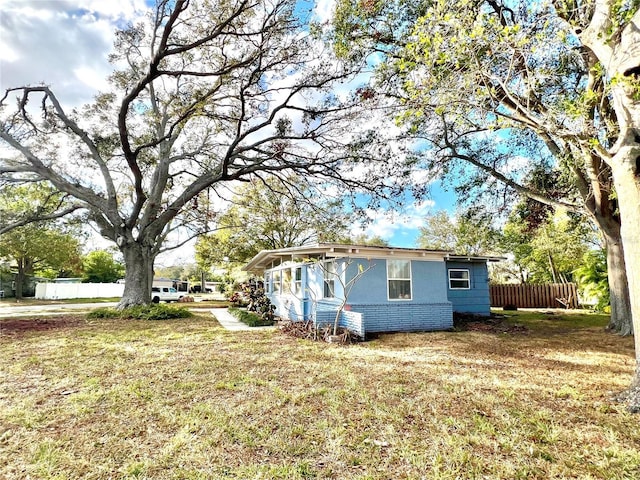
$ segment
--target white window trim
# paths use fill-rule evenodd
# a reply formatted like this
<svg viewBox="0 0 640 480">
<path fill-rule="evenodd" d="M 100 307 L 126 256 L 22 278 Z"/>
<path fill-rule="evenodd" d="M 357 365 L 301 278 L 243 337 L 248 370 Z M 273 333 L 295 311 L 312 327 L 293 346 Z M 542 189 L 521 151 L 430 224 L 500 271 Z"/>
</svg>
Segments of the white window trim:
<svg viewBox="0 0 640 480">
<path fill-rule="evenodd" d="M 448 273 L 449 289 L 454 290 L 471 290 L 471 280 L 470 269 L 448 269 Z M 451 278 L 451 272 L 467 272 L 467 278 L 465 279 Z M 457 281 L 462 281 L 466 280 L 468 285 L 467 287 L 453 287 L 451 284 L 452 280 Z"/>
<path fill-rule="evenodd" d="M 297 297 L 302 296 L 302 285 L 303 281 L 302 280 L 303 274 L 301 266 L 291 268 L 291 294 Z M 300 274 L 300 280 L 296 280 L 296 275 L 299 270 Z"/>
<path fill-rule="evenodd" d="M 281 270 L 272 270 L 272 280 L 273 284 L 272 293 L 276 295 L 282 295 L 282 277 Z M 276 274 L 278 278 L 276 282 Z"/>
<path fill-rule="evenodd" d="M 386 263 L 386 275 L 387 291 L 387 295 L 388 301 L 392 302 L 399 301 L 413 301 L 413 292 L 412 269 L 412 261 L 408 259 L 389 259 Z M 405 280 L 410 282 L 410 298 L 391 298 L 389 284 L 390 280 Z M 393 261 L 405 261 L 409 263 L 409 278 L 389 278 L 389 263 Z"/>
<path fill-rule="evenodd" d="M 338 266 L 336 260 L 328 260 L 324 261 L 321 269 L 322 273 L 322 298 L 327 300 L 336 299 L 336 278 L 338 274 Z M 333 288 L 329 290 L 330 296 L 326 296 L 327 280 L 330 280 Z M 333 270 L 332 272 L 329 266 L 331 263 L 333 266 Z"/>
</svg>

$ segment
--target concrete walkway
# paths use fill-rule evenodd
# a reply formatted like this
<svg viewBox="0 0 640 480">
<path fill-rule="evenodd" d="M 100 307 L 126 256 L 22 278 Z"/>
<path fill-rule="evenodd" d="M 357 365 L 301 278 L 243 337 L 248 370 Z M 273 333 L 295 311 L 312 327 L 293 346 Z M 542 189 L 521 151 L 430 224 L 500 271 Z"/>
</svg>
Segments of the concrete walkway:
<svg viewBox="0 0 640 480">
<path fill-rule="evenodd" d="M 226 308 L 214 308 L 210 311 L 217 320 L 225 329 L 233 331 L 248 330 L 265 330 L 274 329 L 274 326 L 251 327 L 238 320 L 232 315 L 228 311 Z"/>
</svg>

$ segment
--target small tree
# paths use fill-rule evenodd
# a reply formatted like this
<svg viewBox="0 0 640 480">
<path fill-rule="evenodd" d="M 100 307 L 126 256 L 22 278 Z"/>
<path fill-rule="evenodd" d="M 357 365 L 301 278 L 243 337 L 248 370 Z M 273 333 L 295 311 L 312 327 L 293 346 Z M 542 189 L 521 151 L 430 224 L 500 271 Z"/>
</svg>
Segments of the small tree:
<svg viewBox="0 0 640 480">
<path fill-rule="evenodd" d="M 262 319 L 268 321 L 273 322 L 275 317 L 274 318 L 275 307 L 265 293 L 264 287 L 261 283 L 253 282 L 249 282 L 243 286 L 243 290 L 249 301 L 247 308 L 248 311 L 254 312 L 261 316 Z"/>
<path fill-rule="evenodd" d="M 83 262 L 83 282 L 92 283 L 111 283 L 115 282 L 123 277 L 125 272 L 124 266 L 115 260 L 109 251 L 101 250 L 97 250 L 91 252 L 84 257 Z"/>
<path fill-rule="evenodd" d="M 491 219 L 488 214 L 474 210 L 460 211 L 454 220 L 444 211 L 439 211 L 427 216 L 425 220 L 425 226 L 420 228 L 420 234 L 417 240 L 420 248 L 451 251 L 457 254 L 472 255 L 485 255 L 496 250 L 497 234 L 491 223 Z"/>
<path fill-rule="evenodd" d="M 19 299 L 23 297 L 23 289 L 27 276 L 48 270 L 55 272 L 78 270 L 80 263 L 80 248 L 79 241 L 72 235 L 56 228 L 35 224 L 29 224 L 4 233 L 0 237 L 0 256 L 14 261 L 17 267 L 16 288 L 15 297 Z"/>
<path fill-rule="evenodd" d="M 358 262 L 357 265 L 357 271 L 347 280 L 347 276 L 350 271 L 349 267 L 355 262 L 355 259 L 349 257 L 338 261 L 326 262 L 322 260 L 315 261 L 315 266 L 321 270 L 325 279 L 325 284 L 335 298 L 338 298 L 340 302 L 337 309 L 333 325 L 333 335 L 337 335 L 340 318 L 347 304 L 350 293 L 355 284 L 375 265 L 369 261 L 366 267 Z M 336 281 L 340 288 L 339 292 L 336 290 Z M 334 267 L 327 267 L 330 263 Z M 338 297 L 336 293 L 343 294 Z M 327 282 L 328 278 L 332 280 Z"/>
<path fill-rule="evenodd" d="M 607 274 L 606 257 L 606 253 L 602 250 L 593 250 L 586 253 L 582 260 L 582 265 L 574 271 L 575 277 L 584 296 L 596 300 L 595 308 L 600 311 L 605 311 L 610 305 L 610 293 Z"/>
</svg>

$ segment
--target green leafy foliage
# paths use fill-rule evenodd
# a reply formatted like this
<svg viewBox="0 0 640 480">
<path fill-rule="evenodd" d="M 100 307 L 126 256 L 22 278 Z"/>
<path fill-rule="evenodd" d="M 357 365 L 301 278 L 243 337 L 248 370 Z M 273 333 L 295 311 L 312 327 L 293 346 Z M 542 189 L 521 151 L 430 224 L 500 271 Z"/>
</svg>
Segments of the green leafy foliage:
<svg viewBox="0 0 640 480">
<path fill-rule="evenodd" d="M 200 237 L 196 245 L 196 259 L 201 268 L 208 270 L 212 265 L 243 264 L 263 249 L 274 249 L 298 246 L 313 239 L 324 241 L 335 241 L 347 237 L 347 215 L 343 210 L 341 201 L 319 193 L 304 179 L 297 177 L 289 177 L 284 181 L 272 178 L 263 181 L 259 180 L 241 186 L 235 193 L 231 207 L 221 214 L 217 220 L 218 228 L 215 233 Z"/>
<path fill-rule="evenodd" d="M 275 307 L 267 296 L 262 285 L 254 282 L 247 282 L 239 286 L 240 291 L 236 290 L 230 297 L 229 300 L 234 307 L 246 306 L 247 311 L 255 314 L 264 321 L 273 323 L 275 319 Z"/>
<path fill-rule="evenodd" d="M 19 299 L 22 295 L 22 286 L 27 276 L 37 274 L 51 278 L 79 275 L 80 267 L 80 242 L 75 236 L 58 227 L 34 223 L 16 228 L 0 236 L 0 258 L 12 259 L 17 266 L 18 274 L 16 289 L 16 295 Z"/>
<path fill-rule="evenodd" d="M 112 308 L 98 308 L 91 311 L 87 316 L 89 318 L 116 318 L 142 320 L 163 320 L 187 318 L 192 317 L 194 314 L 184 307 L 177 307 L 158 304 L 152 304 L 150 305 L 138 305 L 119 310 Z"/>
<path fill-rule="evenodd" d="M 87 315 L 87 318 L 92 319 L 117 318 L 122 317 L 122 311 L 109 307 L 102 307 L 91 310 Z"/>
<path fill-rule="evenodd" d="M 478 210 L 468 210 L 460 213 L 453 219 L 444 211 L 439 211 L 427 216 L 425 220 L 425 226 L 420 228 L 420 234 L 418 238 L 418 243 L 421 248 L 450 251 L 456 254 L 471 255 L 483 255 L 495 253 L 498 233 L 492 225 L 491 219 L 486 213 Z"/>
<path fill-rule="evenodd" d="M 71 204 L 68 197 L 56 189 L 48 182 L 37 182 L 24 184 L 3 184 L 0 190 L 0 218 L 2 222 L 0 226 L 0 234 L 7 232 L 16 227 L 36 221 L 50 221 L 66 214 L 67 222 L 77 221 L 70 215 L 77 210 L 77 206 Z"/>
<path fill-rule="evenodd" d="M 123 277 L 125 272 L 124 266 L 113 258 L 113 254 L 104 250 L 99 250 L 88 253 L 83 259 L 83 282 L 92 283 L 111 283 L 115 282 Z"/>
<path fill-rule="evenodd" d="M 503 228 L 499 243 L 503 252 L 509 254 L 512 260 L 505 265 L 500 265 L 498 273 L 508 278 L 502 280 L 516 280 L 523 283 L 558 283 L 574 280 L 574 273 L 582 264 L 583 258 L 598 240 L 592 227 L 584 218 L 572 216 L 563 211 L 557 211 L 545 219 L 542 223 L 536 220 L 537 225 L 534 229 L 521 214 L 526 211 L 516 209 Z"/>
<path fill-rule="evenodd" d="M 582 292 L 583 297 L 595 300 L 594 308 L 599 311 L 606 311 L 610 304 L 610 295 L 607 271 L 606 252 L 603 250 L 596 250 L 585 253 L 582 260 L 582 265 L 577 268 L 574 272 L 578 285 Z"/>
<path fill-rule="evenodd" d="M 265 291 L 263 286 L 255 283 L 249 283 L 244 288 L 245 295 L 249 298 L 249 302 L 247 306 L 247 311 L 257 313 L 262 319 L 268 322 L 273 322 L 275 318 L 274 314 L 275 310 L 275 306 L 271 303 L 270 299 L 266 296 Z"/>
<path fill-rule="evenodd" d="M 242 322 L 252 327 L 265 326 L 269 326 L 274 324 L 274 319 L 269 320 L 264 318 L 258 313 L 240 309 L 235 307 L 230 307 L 227 311 Z"/>
</svg>

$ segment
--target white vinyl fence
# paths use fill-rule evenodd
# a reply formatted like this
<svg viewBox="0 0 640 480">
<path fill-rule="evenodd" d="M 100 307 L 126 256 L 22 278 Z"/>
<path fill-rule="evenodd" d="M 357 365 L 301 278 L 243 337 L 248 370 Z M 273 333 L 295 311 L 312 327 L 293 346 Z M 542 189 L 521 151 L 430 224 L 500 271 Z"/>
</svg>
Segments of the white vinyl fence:
<svg viewBox="0 0 640 480">
<path fill-rule="evenodd" d="M 48 300 L 55 299 L 92 298 L 99 298 L 122 297 L 124 290 L 124 284 L 112 283 L 36 283 L 35 299 L 46 299 Z"/>
</svg>

